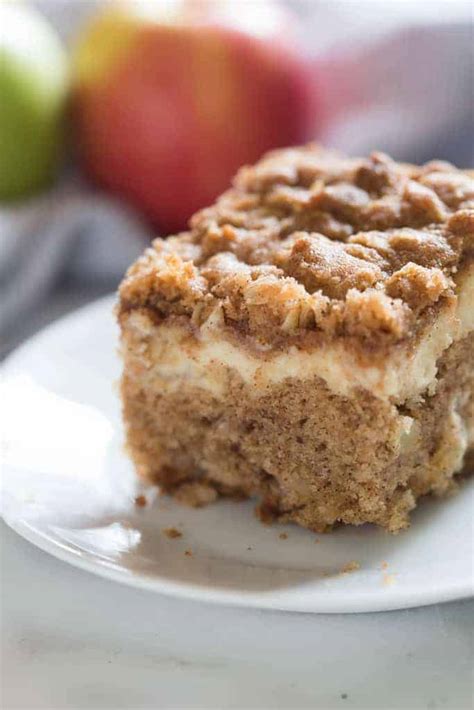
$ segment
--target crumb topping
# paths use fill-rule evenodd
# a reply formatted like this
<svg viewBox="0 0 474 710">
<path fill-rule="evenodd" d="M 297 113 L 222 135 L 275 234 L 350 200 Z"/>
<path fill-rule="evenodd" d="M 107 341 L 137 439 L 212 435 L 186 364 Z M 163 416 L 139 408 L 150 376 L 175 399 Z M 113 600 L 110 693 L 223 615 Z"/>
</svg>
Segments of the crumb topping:
<svg viewBox="0 0 474 710">
<path fill-rule="evenodd" d="M 190 231 L 166 239 L 158 239 L 129 270 L 120 288 L 122 310 L 144 306 L 163 318 L 170 315 L 187 316 L 195 326 L 214 325 L 233 326 L 265 343 L 273 343 L 310 332 L 391 342 L 406 338 L 443 302 L 454 295 L 453 275 L 474 255 L 474 181 L 472 175 L 440 160 L 418 166 L 397 163 L 383 153 L 373 153 L 369 158 L 348 158 L 314 145 L 271 152 L 254 166 L 242 168 L 235 178 L 233 187 L 221 196 L 213 206 L 197 213 L 190 221 Z"/>
</svg>

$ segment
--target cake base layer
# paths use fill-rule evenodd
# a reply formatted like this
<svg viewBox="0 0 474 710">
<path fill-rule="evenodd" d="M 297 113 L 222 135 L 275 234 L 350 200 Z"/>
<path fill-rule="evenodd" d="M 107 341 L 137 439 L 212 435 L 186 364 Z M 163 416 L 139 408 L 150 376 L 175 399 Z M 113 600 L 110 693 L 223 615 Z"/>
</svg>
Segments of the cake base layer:
<svg viewBox="0 0 474 710">
<path fill-rule="evenodd" d="M 189 505 L 205 505 L 220 496 L 257 497 L 262 518 L 296 522 L 319 533 L 340 522 L 352 524 L 374 523 L 395 532 L 407 526 L 410 513 L 419 497 L 431 493 L 442 495 L 454 489 L 453 476 L 461 471 L 474 442 L 474 335 L 470 335 L 450 346 L 439 361 L 436 387 L 431 386 L 422 396 L 398 406 L 360 389 L 347 398 L 336 393 L 318 376 L 303 381 L 290 377 L 255 394 L 238 374 L 229 369 L 226 391 L 218 395 L 184 378 L 178 387 L 169 388 L 161 376 L 149 371 L 144 378 L 143 350 L 124 325 L 124 368 L 122 393 L 129 451 L 141 476 Z"/>
</svg>

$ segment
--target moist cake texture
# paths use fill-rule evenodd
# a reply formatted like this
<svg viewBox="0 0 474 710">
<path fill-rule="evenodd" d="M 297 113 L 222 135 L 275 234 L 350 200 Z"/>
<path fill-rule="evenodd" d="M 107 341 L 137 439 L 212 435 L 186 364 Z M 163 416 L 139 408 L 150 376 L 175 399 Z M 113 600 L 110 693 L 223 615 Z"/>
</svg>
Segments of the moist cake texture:
<svg viewBox="0 0 474 710">
<path fill-rule="evenodd" d="M 427 493 L 444 494 L 454 489 L 454 475 L 464 470 L 474 444 L 474 176 L 440 160 L 417 166 L 396 163 L 380 152 L 365 158 L 349 158 L 312 145 L 269 153 L 255 166 L 242 168 L 231 187 L 213 206 L 194 215 L 188 232 L 157 241 L 131 266 L 120 288 L 119 317 L 124 362 L 122 397 L 128 447 L 139 474 L 183 502 L 200 507 L 222 496 L 258 498 L 261 518 L 292 521 L 319 532 L 339 523 L 374 523 L 395 532 L 406 526 L 417 499 Z"/>
</svg>

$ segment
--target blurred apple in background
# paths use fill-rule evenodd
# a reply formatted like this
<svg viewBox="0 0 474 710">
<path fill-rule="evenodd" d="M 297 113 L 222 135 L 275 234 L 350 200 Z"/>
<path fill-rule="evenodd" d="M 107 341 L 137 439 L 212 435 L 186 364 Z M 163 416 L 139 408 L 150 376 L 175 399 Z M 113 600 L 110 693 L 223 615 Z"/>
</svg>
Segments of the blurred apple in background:
<svg viewBox="0 0 474 710">
<path fill-rule="evenodd" d="M 80 156 L 88 174 L 100 184 L 137 205 L 159 229 L 169 232 L 181 230 L 193 212 L 209 203 L 225 188 L 240 165 L 255 161 L 266 149 L 305 141 L 315 134 L 315 99 L 313 84 L 304 61 L 291 43 L 293 17 L 271 0 L 162 0 L 149 2 L 115 2 L 87 26 L 78 40 L 74 57 L 75 95 L 75 116 Z"/>
<path fill-rule="evenodd" d="M 58 166 L 62 134 L 62 121 L 68 87 L 68 60 L 61 44 L 52 28 L 44 18 L 26 4 L 0 2 L 0 199 L 14 199 L 30 193 L 51 181 Z"/>
</svg>

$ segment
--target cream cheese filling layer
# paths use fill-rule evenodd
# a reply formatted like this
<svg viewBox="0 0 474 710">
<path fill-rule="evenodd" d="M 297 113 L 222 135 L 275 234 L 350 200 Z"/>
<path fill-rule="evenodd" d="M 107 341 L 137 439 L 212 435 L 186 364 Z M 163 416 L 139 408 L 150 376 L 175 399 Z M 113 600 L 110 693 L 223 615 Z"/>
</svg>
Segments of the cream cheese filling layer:
<svg viewBox="0 0 474 710">
<path fill-rule="evenodd" d="M 202 329 L 199 338 L 190 337 L 188 332 L 177 326 L 162 324 L 157 331 L 142 314 L 131 314 L 129 325 L 143 341 L 143 357 L 150 377 L 161 380 L 160 385 L 165 389 L 178 389 L 184 386 L 196 386 L 207 390 L 217 397 L 224 396 L 231 378 L 237 375 L 250 389 L 251 394 L 259 395 L 266 387 L 281 383 L 287 378 L 310 379 L 316 376 L 324 380 L 329 388 L 339 395 L 349 397 L 354 388 L 363 388 L 379 398 L 403 402 L 416 397 L 427 390 L 431 393 L 436 389 L 437 362 L 445 349 L 474 329 L 474 276 L 471 272 L 469 278 L 464 278 L 456 304 L 446 309 L 412 353 L 399 348 L 380 365 L 364 366 L 342 343 L 328 344 L 309 351 L 301 351 L 294 347 L 283 353 L 254 355 L 225 338 L 217 327 L 210 326 Z"/>
</svg>

